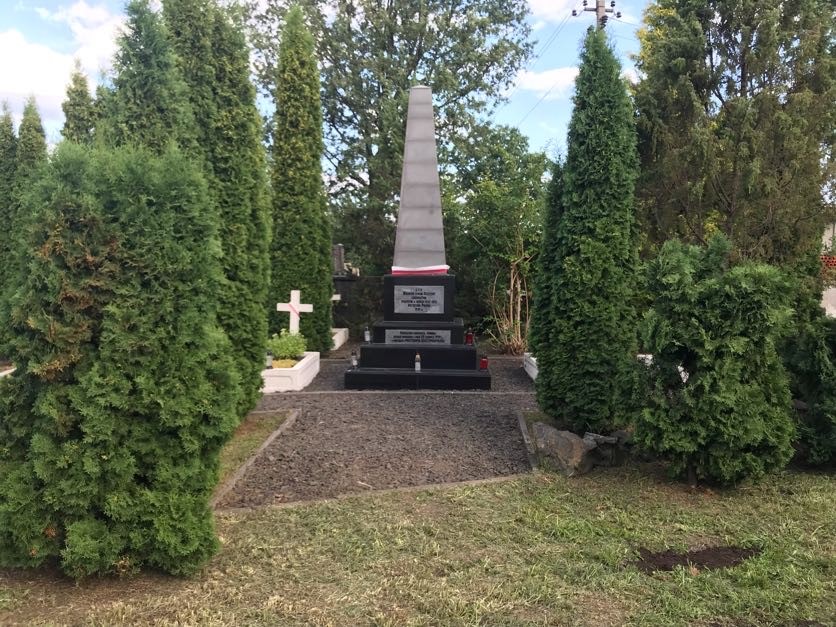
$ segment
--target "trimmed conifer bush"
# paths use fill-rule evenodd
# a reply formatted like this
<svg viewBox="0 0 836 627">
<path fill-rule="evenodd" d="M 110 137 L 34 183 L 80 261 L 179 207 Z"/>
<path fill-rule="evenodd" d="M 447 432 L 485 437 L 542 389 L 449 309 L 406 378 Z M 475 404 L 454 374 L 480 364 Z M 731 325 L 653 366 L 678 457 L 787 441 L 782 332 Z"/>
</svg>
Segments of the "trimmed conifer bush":
<svg viewBox="0 0 836 627">
<path fill-rule="evenodd" d="M 86 77 L 81 70 L 80 64 L 77 60 L 71 77 L 71 81 L 68 87 L 66 100 L 61 104 L 65 117 L 65 122 L 61 132 L 65 139 L 79 143 L 88 143 L 92 142 L 95 125 L 96 111 L 95 104 L 90 94 L 88 82 Z"/>
<path fill-rule="evenodd" d="M 282 38 L 276 81 L 274 129 L 272 146 L 273 234 L 271 249 L 271 288 L 267 298 L 270 307 L 269 332 L 276 333 L 287 324 L 287 315 L 275 311 L 275 303 L 288 301 L 291 290 L 301 290 L 303 301 L 313 304 L 313 313 L 301 316 L 300 331 L 307 338 L 310 351 L 329 351 L 332 345 L 331 316 L 333 285 L 331 262 L 331 225 L 324 193 L 321 163 L 323 143 L 319 72 L 314 54 L 314 40 L 304 23 L 301 9 L 296 7 L 288 12 Z"/>
<path fill-rule="evenodd" d="M 265 307 L 269 282 L 269 256 L 270 220 L 265 155 L 261 140 L 261 119 L 255 104 L 255 90 L 249 78 L 249 56 L 243 32 L 213 0 L 170 0 L 164 4 L 164 15 L 188 91 L 198 131 L 199 146 L 204 154 L 208 182 L 218 212 L 224 282 L 218 295 L 220 300 L 218 320 L 230 339 L 237 369 L 241 377 L 242 389 L 239 413 L 242 417 L 254 406 L 260 396 L 267 330 L 267 311 Z"/>
<path fill-rule="evenodd" d="M 776 348 L 791 314 L 786 295 L 786 279 L 776 267 L 748 262 L 730 268 L 730 243 L 722 237 L 715 237 L 706 249 L 668 241 L 648 269 L 648 286 L 654 302 L 643 324 L 646 347 L 653 355 L 647 404 L 637 423 L 636 441 L 645 449 L 670 461 L 673 474 L 687 477 L 692 484 L 702 480 L 731 485 L 783 467 L 792 456 L 793 424 L 790 415 L 790 396 L 787 376 Z"/>
<path fill-rule="evenodd" d="M 0 224 L 10 225 L 16 213 L 14 209 L 14 182 L 15 178 L 17 139 L 14 128 L 12 116 L 8 106 L 4 101 L 2 112 L 0 116 Z M 11 237 L 0 237 L 0 325 L 4 326 L 2 320 L 3 302 L 8 283 L 8 278 L 10 274 L 10 265 L 13 249 Z M 0 346 L 4 335 L 4 330 L 0 327 Z M 4 352 L 0 347 L 0 357 Z"/>
<path fill-rule="evenodd" d="M 584 43 L 569 132 L 567 156 L 562 171 L 562 201 L 551 200 L 552 222 L 557 222 L 556 234 L 543 233 L 549 249 L 544 248 L 550 268 L 542 278 L 550 281 L 550 287 L 538 282 L 539 292 L 551 295 L 536 306 L 551 302 L 548 314 L 538 313 L 537 349 L 538 355 L 538 400 L 544 411 L 575 430 L 606 431 L 632 418 L 636 365 L 636 317 L 633 305 L 637 250 L 633 189 L 637 175 L 636 138 L 631 105 L 620 75 L 620 67 L 602 32 L 590 28 Z"/>
<path fill-rule="evenodd" d="M 35 566 L 55 557 L 71 577 L 132 570 L 146 565 L 177 574 L 194 573 L 217 549 L 209 500 L 216 482 L 219 449 L 236 425 L 237 383 L 226 337 L 214 322 L 215 295 L 221 280 L 217 235 L 211 214 L 207 214 L 208 188 L 192 160 L 171 147 L 158 157 L 141 148 L 91 149 L 68 143 L 60 146 L 45 173 L 24 201 L 35 217 L 28 248 L 34 254 L 26 280 L 17 291 L 12 310 L 15 375 L 0 382 L 0 561 L 4 566 Z"/>
<path fill-rule="evenodd" d="M 836 320 L 827 317 L 821 305 L 821 297 L 823 289 L 819 251 L 814 249 L 793 266 L 794 319 L 781 351 L 790 377 L 790 385 L 794 398 L 804 402 L 796 410 L 799 441 L 798 446 L 802 458 L 810 464 L 821 465 L 836 461 Z"/>
</svg>

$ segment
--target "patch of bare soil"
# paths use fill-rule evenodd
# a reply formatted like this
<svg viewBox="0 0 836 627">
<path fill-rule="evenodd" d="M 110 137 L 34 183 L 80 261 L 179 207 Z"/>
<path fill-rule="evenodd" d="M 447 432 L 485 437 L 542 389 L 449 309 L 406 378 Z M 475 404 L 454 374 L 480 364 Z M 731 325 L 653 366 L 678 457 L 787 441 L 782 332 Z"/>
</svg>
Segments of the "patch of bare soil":
<svg viewBox="0 0 836 627">
<path fill-rule="evenodd" d="M 434 391 L 418 392 L 346 392 L 343 388 L 344 362 L 325 360 L 314 383 L 305 392 L 265 395 L 258 409 L 279 411 L 300 410 L 295 423 L 266 448 L 218 505 L 221 509 L 259 506 L 334 497 L 377 490 L 486 479 L 517 474 L 531 469 L 517 418 L 519 412 L 536 408 L 532 382 L 523 373 L 520 360 L 498 360 L 493 368 L 494 392 L 456 393 Z"/>
<path fill-rule="evenodd" d="M 677 552 L 669 550 L 658 552 L 652 552 L 644 548 L 639 548 L 639 560 L 632 562 L 638 569 L 646 573 L 652 573 L 658 571 L 671 571 L 678 566 L 707 570 L 733 567 L 760 553 L 760 549 L 729 546 L 719 546 L 684 552 Z"/>
</svg>

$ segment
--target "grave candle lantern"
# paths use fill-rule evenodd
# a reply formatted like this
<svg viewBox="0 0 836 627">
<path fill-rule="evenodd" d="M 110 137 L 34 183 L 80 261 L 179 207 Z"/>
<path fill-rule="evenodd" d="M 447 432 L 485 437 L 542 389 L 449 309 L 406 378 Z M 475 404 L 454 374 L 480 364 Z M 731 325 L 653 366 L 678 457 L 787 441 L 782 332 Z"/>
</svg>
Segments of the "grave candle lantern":
<svg viewBox="0 0 836 627">
<path fill-rule="evenodd" d="M 273 360 L 273 356 L 271 351 L 267 351 L 265 359 L 265 367 L 266 369 L 270 369 L 272 368 Z"/>
<path fill-rule="evenodd" d="M 474 335 L 472 329 L 468 328 L 468 329 L 465 335 L 465 344 L 468 345 L 473 345 L 474 341 Z"/>
<path fill-rule="evenodd" d="M 351 367 L 355 369 L 358 365 L 358 360 L 356 351 L 352 351 L 351 354 L 350 359 Z"/>
<path fill-rule="evenodd" d="M 487 370 L 488 368 L 488 357 L 485 355 L 483 355 L 480 360 L 480 370 Z"/>
<path fill-rule="evenodd" d="M 364 329 L 364 342 L 366 343 L 370 343 L 371 339 L 370 330 L 367 324 Z"/>
</svg>

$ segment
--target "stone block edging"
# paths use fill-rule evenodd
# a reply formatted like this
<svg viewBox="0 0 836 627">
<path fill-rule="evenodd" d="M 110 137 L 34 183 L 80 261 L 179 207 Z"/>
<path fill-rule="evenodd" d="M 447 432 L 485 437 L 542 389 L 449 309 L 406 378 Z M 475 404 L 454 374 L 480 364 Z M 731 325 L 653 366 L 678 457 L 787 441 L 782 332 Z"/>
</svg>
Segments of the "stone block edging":
<svg viewBox="0 0 836 627">
<path fill-rule="evenodd" d="M 267 437 L 263 443 L 254 451 L 232 476 L 216 489 L 215 493 L 210 503 L 211 508 L 215 509 L 217 505 L 234 487 L 252 465 L 260 454 L 281 434 L 292 426 L 301 412 L 297 409 L 293 409 L 279 427 Z M 277 411 L 252 412 L 253 414 L 266 413 L 276 414 L 281 412 Z"/>
<path fill-rule="evenodd" d="M 261 372 L 264 383 L 261 391 L 265 394 L 290 391 L 300 391 L 310 384 L 320 369 L 320 352 L 306 351 L 303 358 L 291 368 L 276 368 L 266 369 Z"/>
</svg>

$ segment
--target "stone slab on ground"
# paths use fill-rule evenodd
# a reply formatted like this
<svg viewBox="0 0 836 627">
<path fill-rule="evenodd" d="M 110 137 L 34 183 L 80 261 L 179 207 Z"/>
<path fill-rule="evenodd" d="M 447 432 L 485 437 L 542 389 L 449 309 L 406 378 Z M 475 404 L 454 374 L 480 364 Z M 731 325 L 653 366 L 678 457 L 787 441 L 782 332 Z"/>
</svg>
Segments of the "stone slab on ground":
<svg viewBox="0 0 836 627">
<path fill-rule="evenodd" d="M 377 490 L 492 478 L 528 472 L 531 468 L 526 447 L 518 424 L 517 413 L 536 409 L 533 387 L 515 359 L 498 371 L 519 379 L 503 385 L 516 391 L 510 393 L 484 392 L 369 392 L 317 393 L 309 391 L 262 397 L 258 410 L 300 409 L 295 424 L 268 446 L 219 504 L 218 509 L 251 507 L 333 497 Z M 336 387 L 341 381 L 344 363 L 325 363 L 317 381 L 337 380 L 324 387 Z"/>
<path fill-rule="evenodd" d="M 533 382 L 529 379 L 522 367 L 519 357 L 490 358 L 490 370 L 493 376 L 492 383 L 492 392 L 506 393 L 511 392 L 521 392 L 534 394 Z M 334 352 L 329 353 L 329 358 L 320 360 L 320 374 L 305 388 L 305 392 L 340 391 L 350 394 L 359 392 L 346 391 L 342 375 L 349 366 L 350 348 L 344 358 L 334 358 Z M 462 391 L 461 393 L 479 394 L 479 391 Z"/>
</svg>

